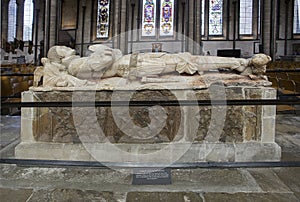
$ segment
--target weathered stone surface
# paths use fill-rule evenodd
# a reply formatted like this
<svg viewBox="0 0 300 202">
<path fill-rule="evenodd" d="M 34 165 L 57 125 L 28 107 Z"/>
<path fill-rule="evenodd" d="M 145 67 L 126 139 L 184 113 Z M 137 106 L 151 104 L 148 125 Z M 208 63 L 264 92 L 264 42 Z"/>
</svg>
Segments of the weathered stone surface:
<svg viewBox="0 0 300 202">
<path fill-rule="evenodd" d="M 235 148 L 233 144 L 207 144 L 206 147 L 206 161 L 209 162 L 234 162 L 235 160 Z"/>
<path fill-rule="evenodd" d="M 32 194 L 33 190 L 31 189 L 12 189 L 0 188 L 0 191 L 1 201 L 6 202 L 14 202 L 27 201 L 27 200 Z"/>
<path fill-rule="evenodd" d="M 203 201 L 199 194 L 195 193 L 175 192 L 176 193 L 168 192 L 163 192 L 165 193 L 159 192 L 131 192 L 127 194 L 126 202 L 139 202 L 143 201 L 170 202 L 180 202 L 195 201 L 199 202 Z"/>
<path fill-rule="evenodd" d="M 112 192 L 100 192 L 92 190 L 84 190 L 64 189 L 57 189 L 53 190 L 43 190 L 35 191 L 28 201 L 29 202 L 34 202 L 55 201 L 70 201 L 74 202 L 87 201 L 102 201 L 117 202 L 117 201 L 116 197 L 115 199 Z"/>
<path fill-rule="evenodd" d="M 130 192 L 181 192 L 219 192 L 223 193 L 248 192 L 254 192 L 261 193 L 262 189 L 258 185 L 249 172 L 243 169 L 172 169 L 172 184 L 168 185 L 156 185 L 152 186 L 146 185 L 132 185 L 132 178 L 131 169 L 114 169 L 106 168 L 102 169 L 82 167 L 66 167 L 62 168 L 52 167 L 23 167 L 12 165 L 0 165 L 0 169 L 2 174 L 2 183 L 0 188 L 8 188 L 17 187 L 20 189 L 49 190 L 62 189 L 85 190 L 95 190 L 101 192 L 127 193 Z"/>
<path fill-rule="evenodd" d="M 280 159 L 280 149 L 274 144 L 275 138 L 274 123 L 275 112 L 274 107 L 256 106 L 218 106 L 212 101 L 212 106 L 198 106 L 195 100 L 223 100 L 227 99 L 234 100 L 271 98 L 274 94 L 273 89 L 262 87 L 236 86 L 223 86 L 217 81 L 206 89 L 176 89 L 170 90 L 162 88 L 147 86 L 138 90 L 70 90 L 45 90 L 33 89 L 25 94 L 24 100 L 43 101 L 43 102 L 68 101 L 82 102 L 89 101 L 120 101 L 128 103 L 135 101 L 153 101 L 181 100 L 194 101 L 195 106 L 149 106 L 75 107 L 60 107 L 38 108 L 26 112 L 22 118 L 22 144 L 17 147 L 16 154 L 29 159 L 28 153 L 35 158 L 58 156 L 53 159 L 80 160 L 90 160 L 99 155 L 101 160 L 110 161 L 141 161 L 151 162 L 155 159 L 159 162 L 178 160 L 176 154 L 180 153 L 179 159 L 184 162 L 193 161 L 232 161 L 275 160 Z M 176 158 L 165 156 L 152 159 L 132 156 L 132 153 L 141 154 L 158 152 L 171 145 L 166 151 L 175 154 Z M 56 154 L 43 152 L 39 142 L 55 143 L 46 148 L 55 148 Z M 73 154 L 69 152 L 68 148 L 73 151 L 76 146 L 83 143 L 91 146 L 85 151 L 81 148 Z M 33 144 L 41 152 L 35 155 L 36 151 L 31 151 L 29 145 Z M 124 153 L 129 153 L 124 156 L 119 156 L 120 152 L 114 151 L 113 147 L 120 149 Z M 213 150 L 209 151 L 212 144 L 218 145 Z M 185 145 L 191 145 L 189 149 L 184 149 Z M 204 147 L 194 148 L 202 143 Z M 173 143 L 178 144 L 178 148 L 173 147 Z M 92 155 L 88 154 L 94 151 Z"/>
<path fill-rule="evenodd" d="M 124 108 L 120 108 L 112 112 L 112 108 L 106 108 L 106 113 L 98 113 L 96 117 L 101 117 L 100 125 L 103 130 L 104 134 L 114 140 L 112 143 L 151 143 L 172 142 L 176 137 L 177 141 L 183 137 L 183 133 L 178 133 L 179 127 L 182 120 L 180 107 L 166 106 L 162 108 L 164 114 L 160 115 L 156 113 L 153 117 L 151 114 L 152 109 L 149 107 L 129 107 L 128 111 L 124 110 Z M 144 91 L 136 91 L 131 97 L 130 101 L 158 101 L 177 100 L 175 96 L 168 90 L 156 91 L 142 90 Z M 158 125 L 153 125 L 153 123 L 158 122 L 163 122 L 166 118 L 165 124 L 160 130 L 156 130 L 152 127 L 158 127 Z M 139 130 L 143 130 L 145 134 L 141 134 Z M 122 96 L 120 96 L 120 100 L 122 100 Z M 122 124 L 120 128 L 120 123 Z"/>
<path fill-rule="evenodd" d="M 300 116 L 295 114 L 280 114 L 276 116 L 276 141 L 281 147 L 283 152 L 286 152 L 290 154 L 283 156 L 288 158 L 285 158 L 283 160 L 289 161 L 293 160 L 293 156 L 298 158 L 294 158 L 294 160 L 300 160 L 300 146 L 299 148 L 300 142 Z"/>
<path fill-rule="evenodd" d="M 189 184 L 191 186 L 195 185 L 199 191 L 206 192 L 223 192 L 227 193 L 244 192 L 261 192 L 262 190 L 258 185 L 255 180 L 248 171 L 241 169 L 206 169 L 184 170 L 181 169 L 177 170 L 173 170 L 172 173 L 173 184 L 178 186 L 183 185 Z"/>
<path fill-rule="evenodd" d="M 229 106 L 231 107 L 227 107 L 226 120 L 225 118 L 224 128 L 220 138 L 220 142 L 242 142 L 243 140 L 243 133 L 244 121 L 240 121 L 245 119 L 244 118 L 242 108 L 241 106 Z"/>
<path fill-rule="evenodd" d="M 180 107 L 165 106 L 164 109 L 167 116 L 166 125 L 153 137 L 148 138 L 146 136 L 142 138 L 136 138 L 134 137 L 137 132 L 135 129 L 148 127 L 153 119 L 157 118 L 156 122 L 159 122 L 161 117 L 152 116 L 152 120 L 150 118 L 149 107 L 129 107 L 129 118 L 125 111 L 120 108 L 116 114 L 112 115 L 112 111 L 111 108 L 105 107 L 97 107 L 95 111 L 96 112 L 88 113 L 89 111 L 84 108 L 76 110 L 76 113 L 81 114 L 75 118 L 77 118 L 74 125 L 73 117 L 74 110 L 70 108 L 54 107 L 50 107 L 46 113 L 44 109 L 39 109 L 41 116 L 39 116 L 35 122 L 35 131 L 34 136 L 37 141 L 49 142 L 72 143 L 80 143 L 80 138 L 76 130 L 78 126 L 80 131 L 84 131 L 91 134 L 100 126 L 108 140 L 113 143 L 118 143 L 153 142 L 151 143 L 168 142 L 173 141 L 177 133 L 176 139 L 179 140 L 183 137 L 183 133 L 178 132 L 180 124 L 182 120 Z M 142 101 L 155 101 L 176 100 L 176 98 L 169 90 L 164 90 L 160 91 L 138 91 L 133 94 L 131 101 L 141 100 Z M 34 93 L 39 100 L 44 102 L 55 101 L 72 101 L 72 92 L 65 92 L 61 93 L 54 91 L 56 92 L 39 93 L 41 92 Z M 94 95 L 90 93 L 80 95 L 76 95 L 76 101 L 81 101 L 80 97 L 88 96 L 103 101 L 111 101 L 112 92 L 103 91 L 105 92 L 94 92 Z M 119 122 L 123 123 L 125 128 L 121 128 L 117 125 L 115 119 L 117 118 Z M 129 92 L 120 92 L 118 95 L 122 101 L 122 93 L 127 94 Z M 93 115 L 97 117 L 97 122 L 94 122 Z M 138 126 L 134 128 L 133 125 Z"/>
<path fill-rule="evenodd" d="M 248 171 L 254 178 L 259 185 L 262 189 L 263 191 L 271 193 L 292 193 L 292 192 L 279 178 L 272 170 L 268 170 L 261 168 L 249 168 Z"/>
<path fill-rule="evenodd" d="M 16 149 L 16 155 L 18 158 L 33 159 L 49 159 L 89 161 L 114 162 L 143 162 L 162 163 L 185 162 L 205 162 L 209 161 L 218 162 L 230 162 L 267 161 L 276 161 L 280 160 L 281 148 L 275 143 L 256 143 L 252 142 L 235 144 L 231 143 L 192 143 L 177 143 L 171 144 L 167 143 L 147 144 L 142 144 L 138 143 L 134 144 L 123 143 L 117 144 L 105 144 L 101 143 L 97 144 L 73 144 L 43 143 L 41 142 L 29 143 L 21 142 Z"/>
<path fill-rule="evenodd" d="M 300 168 L 298 167 L 296 168 L 280 168 L 274 169 L 274 172 L 285 185 L 288 186 L 291 191 L 295 193 L 295 194 L 298 198 L 299 201 L 300 197 L 300 180 L 299 182 L 300 176 Z"/>
<path fill-rule="evenodd" d="M 251 193 L 236 193 L 232 194 L 228 193 L 206 193 L 205 195 L 204 193 L 205 201 L 210 202 L 221 202 L 226 201 L 235 202 L 248 201 L 246 202 L 257 201 L 261 201 L 280 202 L 295 202 L 299 200 L 292 194 L 284 194 L 286 193 L 280 194 L 271 194 L 267 193 L 263 194 Z"/>
<path fill-rule="evenodd" d="M 270 117 L 272 118 L 263 118 L 262 123 L 263 124 L 262 131 L 262 138 L 261 136 L 262 142 L 268 143 L 272 143 L 275 142 L 275 126 L 274 128 L 275 124 L 275 117 Z"/>
<path fill-rule="evenodd" d="M 225 110 L 223 108 L 215 106 L 213 108 L 209 106 L 199 106 L 199 112 L 200 116 L 199 121 L 199 128 L 195 137 L 189 137 L 189 139 L 200 142 L 205 140 L 211 142 L 238 142 L 236 143 L 247 141 L 260 141 L 262 132 L 261 128 L 262 126 L 262 117 L 263 115 L 261 106 L 227 106 Z M 250 99 L 263 99 L 263 89 L 255 87 L 226 87 L 224 92 L 223 99 L 237 100 Z M 216 92 L 211 92 L 208 90 L 202 90 L 200 91 L 195 91 L 196 99 L 203 100 L 210 99 L 212 94 L 223 94 L 220 90 Z M 263 109 L 265 110 L 264 114 L 268 113 L 268 115 L 275 115 L 275 111 L 272 111 L 273 108 L 267 108 L 271 110 Z M 224 113 L 223 119 L 221 118 Z"/>
<path fill-rule="evenodd" d="M 245 88 L 244 91 L 246 100 L 247 99 L 261 99 L 263 96 L 263 90 L 260 88 Z"/>
<path fill-rule="evenodd" d="M 1 132 L 0 151 L 12 142 L 17 140 L 20 139 L 20 117 L 16 116 L 1 116 Z"/>
<path fill-rule="evenodd" d="M 1 180 L 0 189 L 1 201 L 103 201 L 157 201 L 161 200 L 166 201 L 170 200 L 175 201 L 265 201 L 299 201 L 299 168 L 278 168 L 274 169 L 270 168 L 232 169 L 172 169 L 172 184 L 168 185 L 132 185 L 132 178 L 131 169 L 117 169 L 117 170 L 106 168 L 102 169 L 85 167 L 30 167 L 2 164 L 0 166 Z"/>
<path fill-rule="evenodd" d="M 260 161 L 270 161 L 271 159 L 275 161 L 279 161 L 281 156 L 281 148 L 275 143 L 268 143 L 262 144 L 264 143 L 258 143 L 250 142 L 246 144 L 241 143 L 237 144 L 236 145 L 236 159 L 234 159 L 238 162 Z"/>
<path fill-rule="evenodd" d="M 92 161 L 94 160 L 82 144 L 77 144 L 55 143 L 33 142 L 20 142 L 22 143 L 18 144 L 15 150 L 15 155 L 17 158 L 32 159 L 40 159 L 73 160 Z"/>
<path fill-rule="evenodd" d="M 244 115 L 244 126 L 243 131 L 244 135 L 243 140 L 246 141 L 258 141 L 260 140 L 260 136 L 261 134 L 259 129 L 260 128 L 256 126 L 261 124 L 259 122 L 258 106 L 245 106 L 243 107 Z"/>
</svg>

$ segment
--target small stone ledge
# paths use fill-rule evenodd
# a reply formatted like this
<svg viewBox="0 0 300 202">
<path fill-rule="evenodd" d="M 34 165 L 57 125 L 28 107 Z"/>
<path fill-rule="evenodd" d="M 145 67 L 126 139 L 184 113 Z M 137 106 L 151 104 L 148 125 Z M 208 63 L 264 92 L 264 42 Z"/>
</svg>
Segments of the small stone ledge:
<svg viewBox="0 0 300 202">
<path fill-rule="evenodd" d="M 164 163 L 185 162 L 248 162 L 271 161 L 280 161 L 281 155 L 281 148 L 275 143 L 256 143 L 252 142 L 235 144 L 229 143 L 221 143 L 217 144 L 213 143 L 195 143 L 191 144 L 183 143 L 176 143 L 172 144 L 168 143 L 158 144 L 99 144 L 93 145 L 93 149 L 89 144 L 88 152 L 83 144 L 69 144 L 47 143 L 36 142 L 34 143 L 26 143 L 22 142 L 16 148 L 16 158 L 25 159 L 45 159 L 58 160 L 81 161 L 119 162 L 147 162 Z M 92 156 L 89 152 L 93 153 Z"/>
</svg>

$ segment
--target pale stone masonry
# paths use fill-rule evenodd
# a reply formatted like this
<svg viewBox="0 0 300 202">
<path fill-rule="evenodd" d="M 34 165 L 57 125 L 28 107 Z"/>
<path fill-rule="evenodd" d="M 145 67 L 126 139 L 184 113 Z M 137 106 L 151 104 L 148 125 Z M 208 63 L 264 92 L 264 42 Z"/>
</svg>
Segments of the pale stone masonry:
<svg viewBox="0 0 300 202">
<path fill-rule="evenodd" d="M 126 162 L 130 161 L 139 162 L 204 162 L 214 161 L 219 162 L 276 161 L 280 160 L 281 154 L 281 149 L 275 142 L 275 124 L 276 106 L 211 106 L 163 106 L 160 111 L 166 112 L 166 117 L 157 115 L 146 107 L 129 107 L 127 112 L 120 108 L 100 107 L 70 108 L 62 107 L 36 108 L 22 108 L 21 142 L 16 148 L 16 158 L 43 159 L 95 161 L 96 160 L 106 162 Z M 35 87 L 22 94 L 22 102 L 55 102 L 76 101 L 75 94 L 80 96 L 81 101 L 104 101 L 110 101 L 117 98 L 121 100 L 124 95 L 132 93 L 131 101 L 162 100 L 207 100 L 226 99 L 231 100 L 276 99 L 276 90 L 269 87 L 263 87 L 269 82 L 245 80 L 240 76 L 234 75 L 235 79 L 239 77 L 239 81 L 227 79 L 224 87 L 208 88 L 200 87 L 198 76 L 187 77 L 190 86 L 165 84 L 162 88 L 157 85 L 145 85 L 138 88 L 132 86 L 112 87 L 107 83 L 98 89 L 52 88 Z M 146 158 L 143 154 L 153 154 L 158 151 L 157 157 Z M 132 158 L 131 153 L 139 155 Z M 161 127 L 156 134 L 156 128 Z M 118 155 L 121 150 L 124 154 Z M 146 130 L 150 127 L 150 132 Z M 91 148 L 91 143 L 95 143 Z M 120 151 L 115 151 L 116 147 Z M 163 151 L 163 155 L 158 154 Z M 198 88 L 195 86 L 197 81 Z"/>
</svg>

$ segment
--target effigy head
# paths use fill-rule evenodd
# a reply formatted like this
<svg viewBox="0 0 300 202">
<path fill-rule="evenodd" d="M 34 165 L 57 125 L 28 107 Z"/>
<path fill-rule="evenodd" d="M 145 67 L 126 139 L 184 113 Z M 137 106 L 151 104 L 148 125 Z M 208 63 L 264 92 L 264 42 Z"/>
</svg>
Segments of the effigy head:
<svg viewBox="0 0 300 202">
<path fill-rule="evenodd" d="M 251 59 L 251 64 L 256 68 L 252 70 L 255 71 L 252 73 L 258 74 L 262 74 L 266 72 L 266 65 L 273 59 L 269 56 L 264 54 L 258 54 L 254 55 Z"/>
<path fill-rule="evenodd" d="M 47 55 L 47 58 L 51 60 L 51 62 L 56 62 L 61 63 L 61 59 L 69 56 L 77 54 L 75 50 L 65 46 L 54 46 L 50 48 Z"/>
<path fill-rule="evenodd" d="M 251 62 L 252 60 L 252 63 L 255 67 L 260 66 L 266 65 L 272 60 L 270 56 L 263 54 L 257 54 L 253 56 Z"/>
</svg>

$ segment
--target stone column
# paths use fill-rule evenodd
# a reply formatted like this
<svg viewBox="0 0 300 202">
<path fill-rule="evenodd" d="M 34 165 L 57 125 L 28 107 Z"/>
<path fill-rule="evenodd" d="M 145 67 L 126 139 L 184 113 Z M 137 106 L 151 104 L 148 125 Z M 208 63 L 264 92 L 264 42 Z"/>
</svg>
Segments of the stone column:
<svg viewBox="0 0 300 202">
<path fill-rule="evenodd" d="M 280 8 L 285 11 L 284 12 L 283 14 L 281 13 L 280 19 L 285 19 L 284 28 L 283 27 L 279 27 L 284 30 L 284 33 L 283 38 L 285 39 L 284 46 L 284 55 L 288 55 L 288 53 L 292 53 L 291 47 L 289 41 L 289 39 L 292 39 L 293 31 L 291 28 L 293 24 L 293 20 L 294 8 L 292 5 L 293 5 L 293 0 L 285 0 L 283 4 L 281 1 Z M 285 7 L 285 9 L 282 9 L 282 7 Z M 279 23 L 279 25 L 281 24 L 283 23 Z M 280 37 L 282 37 L 281 35 Z"/>
<path fill-rule="evenodd" d="M 55 45 L 57 40 L 57 0 L 45 0 L 45 24 L 44 51 L 45 55 L 48 52 L 49 48 Z"/>
<path fill-rule="evenodd" d="M 9 0 L 2 0 L 1 3 L 1 43 L 0 41 L 1 45 L 0 47 L 4 49 L 6 44 L 2 43 L 7 41 L 8 27 L 8 4 Z"/>
<path fill-rule="evenodd" d="M 32 39 L 34 46 L 34 59 L 36 66 L 38 63 L 38 46 L 40 38 L 40 34 L 43 30 L 43 29 L 40 23 L 40 9 L 42 4 L 41 4 L 40 0 L 35 0 L 33 1 L 34 5 L 33 28 L 33 39 Z"/>
<path fill-rule="evenodd" d="M 86 7 L 87 9 L 86 2 L 87 4 L 86 0 L 82 0 L 81 5 L 81 12 L 82 10 L 81 17 L 82 17 L 81 22 L 81 45 L 80 50 L 81 54 L 80 52 L 81 57 L 85 55 L 83 55 L 84 53 L 84 49 L 85 29 L 86 21 L 85 23 L 86 13 Z"/>
<path fill-rule="evenodd" d="M 127 43 L 126 45 L 127 39 L 126 40 L 127 35 L 126 33 L 127 17 L 126 13 L 127 7 L 127 1 L 125 0 L 119 0 L 119 6 L 118 10 L 119 14 L 118 25 L 118 33 L 120 37 L 118 37 L 119 42 L 118 43 L 120 50 L 125 54 L 129 53 L 128 52 L 127 47 Z"/>
<path fill-rule="evenodd" d="M 192 0 L 188 1 L 178 1 L 180 4 L 185 3 L 186 9 L 183 13 L 189 13 L 186 16 L 184 28 L 186 37 L 187 37 L 185 41 L 185 51 L 187 51 L 193 54 L 201 54 L 202 52 L 201 47 L 200 49 L 201 41 L 201 32 L 200 28 L 201 18 L 201 6 L 200 1 L 195 0 Z"/>
<path fill-rule="evenodd" d="M 47 52 L 49 48 L 49 39 L 50 23 L 50 4 L 51 0 L 45 0 L 45 9 L 44 16 L 45 16 L 44 23 L 44 51 L 42 52 L 46 53 L 47 53 Z"/>
<path fill-rule="evenodd" d="M 19 40 L 23 40 L 23 33 L 24 17 L 24 0 L 18 0 L 16 1 L 17 5 L 17 15 L 16 32 L 16 38 Z"/>
<path fill-rule="evenodd" d="M 51 48 L 53 46 L 56 45 L 57 41 L 57 22 L 58 18 L 57 13 L 57 0 L 51 0 L 51 7 L 50 12 L 51 10 L 50 14 L 51 12 L 50 21 L 50 39 L 49 44 Z"/>
<path fill-rule="evenodd" d="M 194 28 L 195 30 L 194 41 L 196 42 L 197 46 L 193 49 L 194 54 L 203 54 L 201 34 L 201 9 L 202 11 L 201 1 L 196 1 L 198 0 L 194 1 L 195 5 L 194 10 L 195 14 L 194 12 L 195 24 Z"/>
<path fill-rule="evenodd" d="M 277 0 L 266 0 L 262 1 L 262 18 L 261 16 L 262 24 L 262 36 L 263 51 L 264 53 L 270 55 L 274 60 L 276 56 L 276 43 L 277 23 L 277 19 L 276 15 L 277 11 Z"/>
</svg>

